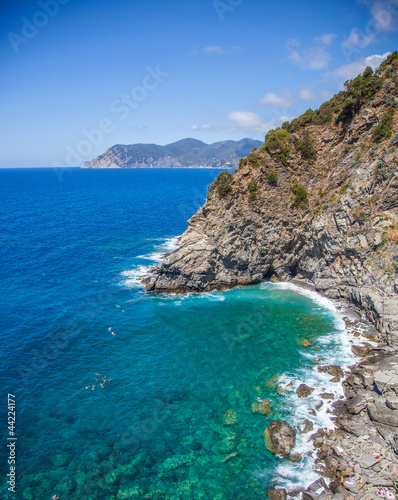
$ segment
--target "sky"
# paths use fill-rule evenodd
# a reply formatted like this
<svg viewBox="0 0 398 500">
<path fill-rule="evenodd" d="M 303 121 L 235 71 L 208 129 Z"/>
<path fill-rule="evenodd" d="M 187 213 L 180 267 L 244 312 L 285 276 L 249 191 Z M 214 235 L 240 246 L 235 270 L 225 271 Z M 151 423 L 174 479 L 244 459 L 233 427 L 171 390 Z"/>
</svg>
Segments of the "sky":
<svg viewBox="0 0 398 500">
<path fill-rule="evenodd" d="M 188 137 L 199 139 L 207 143 L 230 139 L 236 140 L 246 137 L 263 140 L 266 132 L 299 115 L 309 108 L 315 109 L 341 89 L 347 79 L 354 77 L 370 64 L 374 69 L 391 52 L 398 48 L 398 0 L 286 0 L 281 3 L 262 0 L 34 0 L 2 0 L 0 8 L 0 59 L 1 63 L 0 96 L 0 167 L 46 167 L 77 166 L 103 153 L 114 144 L 152 143 L 164 145 Z"/>
</svg>

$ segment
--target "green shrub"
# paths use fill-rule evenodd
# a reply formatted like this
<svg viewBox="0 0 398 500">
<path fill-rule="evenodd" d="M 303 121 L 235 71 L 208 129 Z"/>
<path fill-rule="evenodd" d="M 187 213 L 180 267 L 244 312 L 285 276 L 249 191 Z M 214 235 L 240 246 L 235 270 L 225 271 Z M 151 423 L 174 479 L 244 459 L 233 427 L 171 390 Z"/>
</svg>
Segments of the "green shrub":
<svg viewBox="0 0 398 500">
<path fill-rule="evenodd" d="M 311 139 L 308 133 L 304 133 L 301 139 L 297 140 L 295 144 L 296 149 L 300 152 L 302 158 L 307 160 L 310 161 L 315 161 L 317 154 L 317 152 L 315 148 L 312 143 Z"/>
<path fill-rule="evenodd" d="M 334 106 L 332 102 L 330 101 L 326 101 L 328 102 L 323 103 L 318 110 L 316 110 L 311 122 L 312 124 L 317 125 L 324 125 L 329 124 L 331 123 L 334 111 Z"/>
<path fill-rule="evenodd" d="M 271 130 L 266 134 L 264 144 L 260 147 L 260 151 L 268 151 L 268 153 L 274 157 L 279 161 L 285 166 L 289 165 L 288 164 L 288 159 L 290 155 L 290 149 L 289 145 L 290 141 L 290 133 L 286 130 L 282 128 L 278 128 L 274 130 Z"/>
<path fill-rule="evenodd" d="M 251 180 L 248 184 L 248 189 L 250 193 L 253 193 L 257 191 L 257 185 L 255 181 L 253 180 Z"/>
<path fill-rule="evenodd" d="M 248 184 L 248 189 L 250 193 L 248 198 L 249 202 L 253 202 L 256 198 L 257 194 L 257 188 L 258 188 L 257 184 L 254 180 L 250 180 Z"/>
<path fill-rule="evenodd" d="M 362 105 L 366 102 L 372 100 L 383 85 L 384 80 L 378 76 L 374 74 L 372 68 L 368 66 L 362 74 L 353 79 L 345 81 L 344 87 L 345 85 L 344 100 L 342 103 L 342 109 L 336 120 L 337 123 L 343 122 L 343 124 L 351 121 Z"/>
<path fill-rule="evenodd" d="M 386 60 L 382 62 L 380 66 L 384 69 L 391 65 L 394 60 L 398 59 L 398 52 L 396 51 L 390 54 L 390 55 Z"/>
<path fill-rule="evenodd" d="M 209 193 L 215 190 L 221 198 L 225 197 L 232 192 L 232 187 L 230 183 L 233 179 L 233 175 L 227 171 L 222 171 L 208 188 Z"/>
<path fill-rule="evenodd" d="M 290 123 L 291 131 L 292 133 L 296 132 L 312 124 L 313 116 L 314 118 L 315 113 L 310 107 L 306 112 L 297 118 L 292 120 L 291 125 Z"/>
<path fill-rule="evenodd" d="M 247 156 L 246 161 L 253 167 L 257 167 L 258 165 L 258 156 L 254 153 L 252 152 Z"/>
<path fill-rule="evenodd" d="M 277 184 L 277 176 L 274 171 L 270 171 L 270 172 L 266 174 L 266 180 L 268 184 L 272 186 L 276 186 Z"/>
<path fill-rule="evenodd" d="M 345 194 L 347 190 L 347 186 L 345 185 L 343 185 L 340 189 L 340 193 L 343 194 Z"/>
<path fill-rule="evenodd" d="M 395 108 L 389 108 L 385 113 L 382 118 L 379 124 L 375 128 L 372 134 L 372 141 L 379 144 L 382 140 L 390 138 L 392 134 L 393 117 L 395 113 Z"/>
<path fill-rule="evenodd" d="M 294 207 L 300 204 L 301 203 L 306 203 L 308 200 L 308 196 L 306 191 L 304 187 L 295 183 L 291 188 L 292 191 L 295 196 L 294 199 L 292 206 Z"/>
</svg>

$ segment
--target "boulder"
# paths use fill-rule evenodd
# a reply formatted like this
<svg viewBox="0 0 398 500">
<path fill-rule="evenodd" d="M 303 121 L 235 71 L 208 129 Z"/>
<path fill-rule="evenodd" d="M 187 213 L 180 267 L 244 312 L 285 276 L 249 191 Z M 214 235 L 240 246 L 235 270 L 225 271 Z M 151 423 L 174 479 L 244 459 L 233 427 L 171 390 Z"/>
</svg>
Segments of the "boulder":
<svg viewBox="0 0 398 500">
<path fill-rule="evenodd" d="M 352 414 L 357 414 L 367 407 L 367 401 L 365 397 L 360 395 L 357 395 L 352 398 L 348 400 L 346 404 L 348 412 Z"/>
<path fill-rule="evenodd" d="M 352 347 L 351 345 L 351 349 L 353 353 L 353 354 L 359 357 L 365 357 L 369 355 L 370 350 L 368 346 L 361 346 L 353 345 Z"/>
<path fill-rule="evenodd" d="M 308 386 L 305 384 L 299 384 L 301 385 L 297 388 L 296 393 L 297 394 L 299 398 L 304 398 L 309 396 L 314 390 L 315 389 Z"/>
<path fill-rule="evenodd" d="M 398 396 L 394 395 L 391 395 L 387 396 L 386 400 L 386 404 L 389 409 L 394 410 L 398 410 Z"/>
<path fill-rule="evenodd" d="M 266 447 L 273 453 L 277 455 L 288 456 L 295 445 L 296 439 L 296 432 L 286 421 L 272 420 L 264 432 L 263 435 Z"/>
<path fill-rule="evenodd" d="M 385 392 L 392 391 L 398 386 L 398 375 L 392 370 L 382 371 L 380 370 L 375 373 L 374 378 L 374 384 L 377 391 L 381 394 Z"/>
<path fill-rule="evenodd" d="M 300 425 L 300 432 L 303 433 L 307 433 L 312 431 L 313 429 L 313 422 L 307 419 L 305 419 Z"/>
<path fill-rule="evenodd" d="M 381 423 L 390 426 L 394 427 L 398 427 L 398 412 L 387 407 L 386 404 L 381 401 L 376 401 L 372 404 L 368 404 L 368 412 L 369 416 L 372 421 Z"/>
<path fill-rule="evenodd" d="M 344 373 L 341 367 L 337 365 L 328 365 L 326 366 L 318 366 L 317 370 L 322 373 L 327 373 L 333 377 L 336 378 L 336 377 L 340 379 L 344 377 Z"/>
</svg>

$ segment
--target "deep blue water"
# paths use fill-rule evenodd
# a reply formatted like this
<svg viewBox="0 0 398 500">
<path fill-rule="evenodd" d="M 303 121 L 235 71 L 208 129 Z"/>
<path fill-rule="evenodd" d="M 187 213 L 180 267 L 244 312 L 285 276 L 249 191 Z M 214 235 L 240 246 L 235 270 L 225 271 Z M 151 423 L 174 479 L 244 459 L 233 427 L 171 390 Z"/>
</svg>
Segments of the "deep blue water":
<svg viewBox="0 0 398 500">
<path fill-rule="evenodd" d="M 162 296 L 147 294 L 137 283 L 137 276 L 157 259 L 187 227 L 186 221 L 205 201 L 207 188 L 219 171 L 214 170 L 178 169 L 96 170 L 0 169 L 0 271 L 2 287 L 0 344 L 0 415 L 4 423 L 1 446 L 2 495 L 6 494 L 7 393 L 16 395 L 17 475 L 17 494 L 8 498 L 48 499 L 56 493 L 60 499 L 165 499 L 184 498 L 213 499 L 259 498 L 278 476 L 290 486 L 311 478 L 311 457 L 302 438 L 298 438 L 305 460 L 295 465 L 274 457 L 264 445 L 262 433 L 272 418 L 285 418 L 293 424 L 306 417 L 312 403 L 299 401 L 289 392 L 280 389 L 291 380 L 327 384 L 326 379 L 315 379 L 312 361 L 321 354 L 332 362 L 343 337 L 333 306 L 313 296 L 299 294 L 291 287 L 266 283 L 224 292 L 182 296 Z M 252 402 L 268 398 L 274 414 L 266 416 L 252 411 Z M 315 425 L 325 424 L 326 413 L 313 418 Z M 313 345 L 305 350 L 299 343 L 306 337 Z"/>
</svg>

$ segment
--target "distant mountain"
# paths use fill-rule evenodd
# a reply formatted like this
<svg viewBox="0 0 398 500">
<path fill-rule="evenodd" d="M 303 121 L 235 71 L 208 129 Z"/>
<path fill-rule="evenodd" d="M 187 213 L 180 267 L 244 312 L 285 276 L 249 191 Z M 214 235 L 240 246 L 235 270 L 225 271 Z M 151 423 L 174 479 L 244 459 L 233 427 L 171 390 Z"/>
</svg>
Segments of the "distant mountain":
<svg viewBox="0 0 398 500">
<path fill-rule="evenodd" d="M 229 168 L 237 166 L 241 157 L 247 156 L 254 147 L 259 148 L 263 142 L 247 138 L 236 141 L 229 140 L 208 144 L 192 138 L 187 138 L 165 146 L 151 144 L 116 145 L 108 149 L 105 153 L 90 161 L 84 163 L 81 168 L 172 168 L 195 167 Z"/>
</svg>

